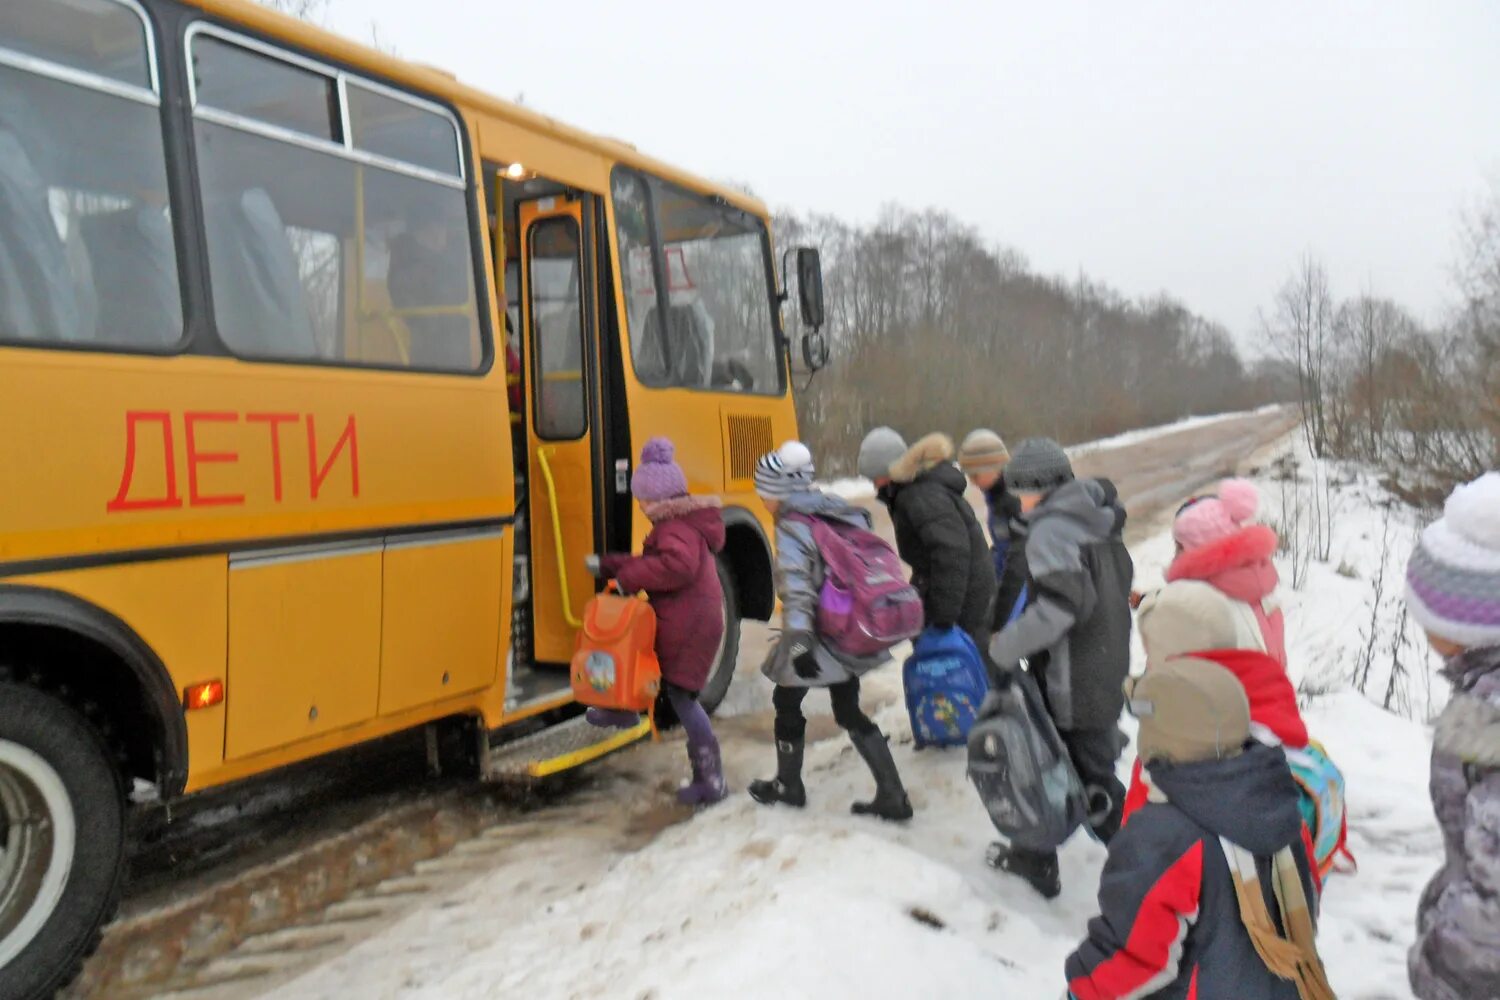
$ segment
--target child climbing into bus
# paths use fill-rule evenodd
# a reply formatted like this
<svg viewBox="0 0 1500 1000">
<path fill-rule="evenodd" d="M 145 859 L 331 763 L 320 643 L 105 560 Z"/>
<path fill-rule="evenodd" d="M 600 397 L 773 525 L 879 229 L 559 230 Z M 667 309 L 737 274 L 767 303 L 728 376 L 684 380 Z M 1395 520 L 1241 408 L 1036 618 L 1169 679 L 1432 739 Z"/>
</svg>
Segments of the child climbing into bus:
<svg viewBox="0 0 1500 1000">
<path fill-rule="evenodd" d="M 1008 488 L 1018 496 L 1029 526 L 1026 543 L 1029 597 L 1023 613 L 996 636 L 989 649 L 998 687 L 1025 660 L 1090 799 L 1090 830 L 1106 845 L 1118 829 L 1124 806 L 1124 788 L 1114 771 L 1124 741 L 1117 725 L 1124 704 L 1120 686 L 1129 669 L 1132 622 L 1129 599 L 1134 564 L 1122 538 L 1126 513 L 1112 484 L 1105 480 L 1076 480 L 1068 455 L 1054 440 L 1039 438 L 1022 442 L 1004 471 Z M 1038 852 L 999 843 L 992 846 L 988 860 L 994 868 L 1022 877 L 1047 899 L 1061 892 L 1057 852 Z"/>
<path fill-rule="evenodd" d="M 696 699 L 716 663 L 725 630 L 723 595 L 715 558 L 725 545 L 726 532 L 718 498 L 691 496 L 671 440 L 657 436 L 646 443 L 631 481 L 631 491 L 652 526 L 641 555 L 615 554 L 587 557 L 588 569 L 597 577 L 614 580 L 624 593 L 646 592 L 657 617 L 656 646 L 666 698 L 686 733 L 693 780 L 677 792 L 678 801 L 686 805 L 709 805 L 726 797 L 720 749 L 708 716 Z M 632 713 L 589 708 L 589 721 L 600 726 L 634 726 L 640 719 Z"/>
<path fill-rule="evenodd" d="M 998 589 L 993 616 L 994 631 L 999 632 L 1023 606 L 1025 588 L 1024 525 L 1019 499 L 1006 488 L 1003 473 L 1010 454 L 1000 434 L 987 429 L 977 429 L 966 436 L 959 449 L 959 465 L 971 483 L 983 493 L 987 504 L 989 528 Z"/>
<path fill-rule="evenodd" d="M 877 788 L 872 801 L 854 803 L 852 812 L 892 820 L 907 820 L 914 814 L 885 736 L 859 707 L 860 675 L 886 661 L 886 654 L 857 657 L 838 651 L 817 632 L 820 594 L 825 575 L 825 559 L 816 541 L 814 519 L 847 525 L 868 533 L 872 523 L 868 513 L 813 487 L 814 466 L 812 454 L 802 442 L 790 441 L 760 459 L 754 472 L 755 489 L 775 519 L 777 593 L 783 606 L 783 631 L 762 670 L 776 685 L 773 695 L 777 765 L 776 778 L 751 782 L 749 793 L 759 803 L 804 807 L 807 799 L 802 777 L 806 723 L 801 707 L 811 687 L 828 688 L 835 720 L 847 733 L 876 780 Z"/>
<path fill-rule="evenodd" d="M 1442 671 L 1454 689 L 1435 726 L 1430 788 L 1445 847 L 1446 863 L 1424 891 L 1418 909 L 1416 942 L 1410 952 L 1408 966 L 1412 990 L 1419 1000 L 1443 1000 L 1500 995 L 1500 878 L 1500 648 L 1500 472 L 1489 472 L 1450 495 L 1441 518 L 1424 530 L 1407 568 L 1406 604 L 1413 618 L 1427 631 L 1431 647 L 1447 661 Z"/>
</svg>

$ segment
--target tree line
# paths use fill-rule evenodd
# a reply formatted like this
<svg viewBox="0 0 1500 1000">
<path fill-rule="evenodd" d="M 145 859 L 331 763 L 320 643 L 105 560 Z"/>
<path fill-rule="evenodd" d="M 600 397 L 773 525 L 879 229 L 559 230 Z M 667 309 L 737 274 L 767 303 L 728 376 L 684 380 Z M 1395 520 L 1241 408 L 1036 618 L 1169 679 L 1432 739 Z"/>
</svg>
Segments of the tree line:
<svg viewBox="0 0 1500 1000">
<path fill-rule="evenodd" d="M 1134 300 L 1083 274 L 1072 280 L 1037 273 L 1019 251 L 987 243 L 976 228 L 941 210 L 916 211 L 892 205 L 865 227 L 829 215 L 782 212 L 775 223 L 780 245 L 814 245 L 823 256 L 827 323 L 834 362 L 796 395 L 802 433 L 831 475 L 850 471 L 859 440 L 869 427 L 887 423 L 911 437 L 936 429 L 959 435 L 977 426 L 991 427 L 1011 441 L 1041 434 L 1070 444 L 1186 417 L 1288 400 L 1296 391 L 1287 366 L 1276 358 L 1247 364 L 1226 328 L 1195 313 L 1166 294 Z M 789 331 L 798 325 L 788 310 Z"/>
<path fill-rule="evenodd" d="M 1461 223 L 1451 302 L 1442 321 L 1426 325 L 1400 304 L 1369 290 L 1341 300 L 1332 291 L 1325 267 L 1315 258 L 1304 256 L 1278 292 L 1261 322 L 1263 343 L 1291 368 L 1309 447 L 1315 456 L 1366 461 L 1384 469 L 1389 484 L 1409 500 L 1430 505 L 1442 500 L 1455 484 L 1500 467 L 1500 191 L 1498 187 L 1490 199 L 1467 214 Z"/>
</svg>

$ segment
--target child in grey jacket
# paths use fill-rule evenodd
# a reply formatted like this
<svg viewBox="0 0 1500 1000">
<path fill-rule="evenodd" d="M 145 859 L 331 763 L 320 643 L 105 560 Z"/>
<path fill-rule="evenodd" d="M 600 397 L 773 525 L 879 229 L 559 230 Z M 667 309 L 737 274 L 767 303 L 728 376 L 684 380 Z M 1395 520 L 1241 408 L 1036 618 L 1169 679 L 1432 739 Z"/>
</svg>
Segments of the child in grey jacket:
<svg viewBox="0 0 1500 1000">
<path fill-rule="evenodd" d="M 762 671 L 776 685 L 773 695 L 778 772 L 774 779 L 756 780 L 748 788 L 756 802 L 804 807 L 807 798 L 801 775 L 807 722 L 800 708 L 810 688 L 827 687 L 835 720 L 844 728 L 877 782 L 874 800 L 854 803 L 852 812 L 900 822 L 914 814 L 884 734 L 859 706 L 860 675 L 889 659 L 886 655 L 862 659 L 842 655 L 820 640 L 816 628 L 819 595 L 824 579 L 824 560 L 805 517 L 839 521 L 867 530 L 872 526 L 869 513 L 812 487 L 814 468 L 810 451 L 801 443 L 793 440 L 761 458 L 754 472 L 756 490 L 776 521 L 776 584 L 783 611 L 783 630 Z"/>
<path fill-rule="evenodd" d="M 1406 600 L 1412 616 L 1427 630 L 1432 647 L 1447 659 L 1443 673 L 1454 686 L 1452 697 L 1436 723 L 1430 787 L 1445 846 L 1445 864 L 1425 890 L 1418 907 L 1418 936 L 1408 958 L 1411 986 L 1419 1000 L 1461 1000 L 1500 996 L 1500 795 L 1500 473 L 1492 472 L 1457 490 L 1448 498 L 1443 516 L 1424 531 L 1408 566 Z"/>
</svg>

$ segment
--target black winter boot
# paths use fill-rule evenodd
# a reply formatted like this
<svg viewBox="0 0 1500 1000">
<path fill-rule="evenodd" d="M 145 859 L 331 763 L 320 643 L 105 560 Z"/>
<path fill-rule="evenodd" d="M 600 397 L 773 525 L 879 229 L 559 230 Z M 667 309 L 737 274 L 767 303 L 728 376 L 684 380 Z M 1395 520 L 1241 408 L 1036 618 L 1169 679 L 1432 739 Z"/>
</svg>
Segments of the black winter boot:
<svg viewBox="0 0 1500 1000">
<path fill-rule="evenodd" d="M 877 728 L 860 733 L 849 733 L 854 746 L 869 767 L 877 785 L 875 798 L 868 802 L 855 802 L 850 809 L 855 815 L 872 815 L 886 820 L 903 821 L 912 818 L 913 810 L 890 751 L 887 738 Z"/>
<path fill-rule="evenodd" d="M 751 797 L 760 804 L 771 805 L 781 803 L 800 808 L 806 806 L 806 793 L 801 777 L 804 752 L 804 739 L 780 739 L 776 740 L 777 758 L 777 777 L 771 780 L 758 780 L 751 782 L 748 790 Z"/>
<path fill-rule="evenodd" d="M 1061 889 L 1059 864 L 1056 852 L 1035 852 L 997 842 L 990 846 L 986 859 L 990 867 L 1022 878 L 1045 899 L 1051 900 L 1060 895 Z"/>
</svg>

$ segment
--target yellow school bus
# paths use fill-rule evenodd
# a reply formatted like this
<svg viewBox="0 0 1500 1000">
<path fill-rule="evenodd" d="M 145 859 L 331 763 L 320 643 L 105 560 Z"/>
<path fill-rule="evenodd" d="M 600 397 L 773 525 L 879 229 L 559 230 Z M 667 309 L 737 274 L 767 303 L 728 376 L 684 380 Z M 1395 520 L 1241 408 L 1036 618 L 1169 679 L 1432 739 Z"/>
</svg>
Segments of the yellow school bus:
<svg viewBox="0 0 1500 1000">
<path fill-rule="evenodd" d="M 420 725 L 479 772 L 548 774 L 639 737 L 641 729 L 600 742 L 578 720 L 565 671 L 583 608 L 595 590 L 584 556 L 638 545 L 646 527 L 628 495 L 632 456 L 650 435 L 671 435 L 693 491 L 723 495 L 730 540 L 721 562 L 729 628 L 704 702 L 721 699 L 734 669 L 740 618 L 768 619 L 774 607 L 768 517 L 752 496 L 754 459 L 796 432 L 791 374 L 823 362 L 819 263 L 811 250 L 796 256 L 804 334 L 795 346 L 783 332 L 777 266 L 762 204 L 648 157 L 241 0 L 6 0 L 0 7 L 0 997 L 46 996 L 77 969 L 118 896 L 125 815 L 132 803 L 173 799 Z"/>
</svg>

